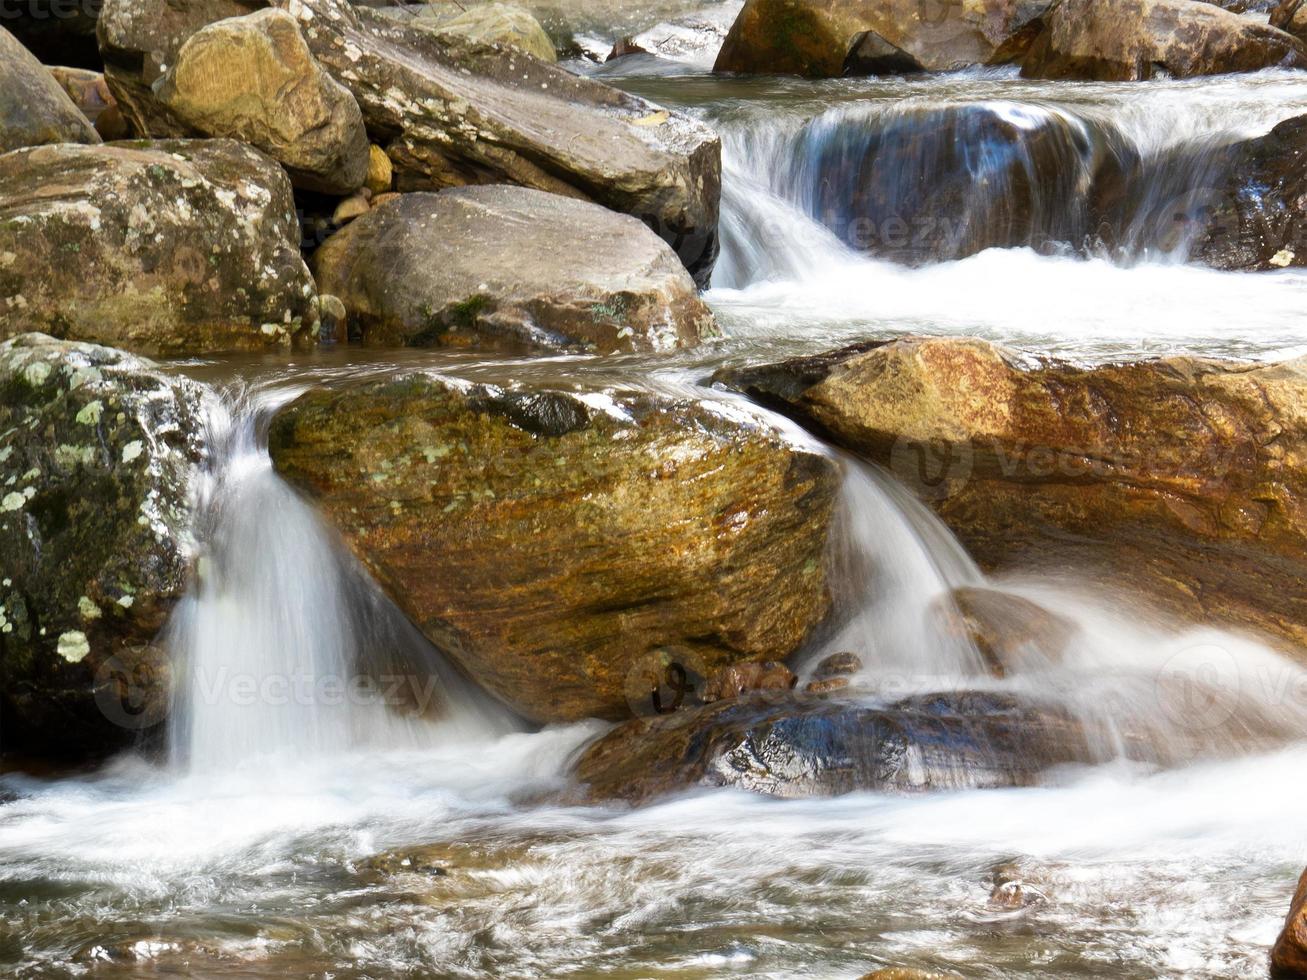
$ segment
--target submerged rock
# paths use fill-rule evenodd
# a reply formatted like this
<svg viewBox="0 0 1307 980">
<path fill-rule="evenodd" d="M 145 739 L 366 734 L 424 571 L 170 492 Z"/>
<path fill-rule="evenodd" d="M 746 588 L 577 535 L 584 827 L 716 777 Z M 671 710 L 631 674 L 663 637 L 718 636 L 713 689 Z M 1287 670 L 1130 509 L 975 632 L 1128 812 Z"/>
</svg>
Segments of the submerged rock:
<svg viewBox="0 0 1307 980">
<path fill-rule="evenodd" d="M 175 61 L 154 88 L 155 97 L 193 131 L 204 136 L 234 138 L 255 146 L 285 166 L 297 187 L 332 194 L 348 194 L 363 186 L 369 167 L 369 142 L 358 105 L 351 94 L 323 71 L 306 46 L 295 19 L 282 10 L 266 9 L 203 27 L 179 48 Z"/>
<path fill-rule="evenodd" d="M 1300 41 L 1274 27 L 1197 0 L 1062 0 L 1049 9 L 1040 32 L 1022 61 L 1022 74 L 1028 78 L 1109 81 L 1146 80 L 1157 76 L 1178 78 L 1259 70 L 1274 67 L 1307 68 L 1307 50 Z"/>
<path fill-rule="evenodd" d="M 528 189 L 500 185 L 408 194 L 366 213 L 330 238 L 316 253 L 313 264 L 321 290 L 342 298 L 363 341 L 380 345 L 456 345 L 494 343 L 530 348 L 591 350 L 596 352 L 668 350 L 691 346 L 716 333 L 711 312 L 699 298 L 694 283 L 670 247 L 638 220 L 585 202 Z"/>
<path fill-rule="evenodd" d="M 1307 115 L 1280 122 L 1268 135 L 1241 142 L 1229 150 L 1223 185 L 1191 194 L 1184 217 L 1199 229 L 1190 250 L 1191 258 L 1219 268 L 1233 270 L 1261 270 L 1307 266 Z"/>
<path fill-rule="evenodd" d="M 0 25 L 0 90 L 5 94 L 0 100 L 0 153 L 20 148 L 56 143 L 97 143 L 101 140 L 92 125 L 46 68 L 4 28 Z"/>
<path fill-rule="evenodd" d="M 986 0 L 976 3 L 948 0 L 926 5 L 905 0 L 868 3 L 864 0 L 748 0 L 726 39 L 715 66 L 715 71 L 757 74 L 787 74 L 829 79 L 850 74 L 893 74 L 917 70 L 948 70 L 976 64 L 1002 64 L 1020 56 L 1041 14 L 1050 4 L 1045 0 L 1018 0 L 1014 3 Z"/>
<path fill-rule="evenodd" d="M 954 589 L 942 612 L 957 632 L 971 641 L 993 675 L 999 678 L 1031 669 L 1047 668 L 1061 663 L 1062 655 L 1080 629 L 1075 622 L 1022 597 L 994 589 L 975 587 Z"/>
<path fill-rule="evenodd" d="M 98 146 L 55 145 L 0 154 L 0 339 L 34 330 L 65 338 L 94 341 L 149 354 L 184 354 L 265 348 L 311 338 L 316 328 L 315 286 L 299 253 L 299 234 L 290 184 L 282 170 L 259 152 L 230 140 L 121 143 Z"/>
<path fill-rule="evenodd" d="M 1090 745 L 1079 723 L 1060 711 L 1003 694 L 966 692 L 909 698 L 881 708 L 799 694 L 734 699 L 658 717 L 632 719 L 583 750 L 575 772 L 594 800 L 621 800 L 640 804 L 665 794 L 700 787 L 731 787 L 783 798 L 822 797 L 862 791 L 899 792 L 1036 785 L 1051 766 L 1094 761 Z"/>
<path fill-rule="evenodd" d="M 829 608 L 824 551 L 839 479 L 834 460 L 791 443 L 771 426 L 723 405 L 641 393 L 502 389 L 417 374 L 307 393 L 278 414 L 270 430 L 270 449 L 277 471 L 319 503 L 388 594 L 436 646 L 453 656 L 471 676 L 521 713 L 537 721 L 568 721 L 591 716 L 621 718 L 650 707 L 646 671 L 685 665 L 700 676 L 735 662 L 782 659 L 797 648 Z"/>
<path fill-rule="evenodd" d="M 205 451 L 202 410 L 205 394 L 196 384 L 161 374 L 151 363 L 115 350 L 31 334 L 0 344 L 0 703 L 5 749 L 20 747 L 43 754 L 97 755 L 128 744 L 142 729 L 162 719 L 168 700 L 168 657 L 152 641 L 186 587 L 189 562 L 190 480 Z"/>
<path fill-rule="evenodd" d="M 853 346 L 830 354 L 720 374 L 718 380 L 788 411 L 865 458 L 881 463 L 928 501 L 980 562 L 990 568 L 1057 569 L 1093 574 L 1168 602 L 1188 617 L 1252 627 L 1301 645 L 1307 642 L 1307 594 L 1284 585 L 1307 579 L 1307 362 L 1244 364 L 1181 357 L 1087 369 L 1053 361 L 1024 365 L 1010 352 L 974 339 L 911 338 Z"/>
</svg>

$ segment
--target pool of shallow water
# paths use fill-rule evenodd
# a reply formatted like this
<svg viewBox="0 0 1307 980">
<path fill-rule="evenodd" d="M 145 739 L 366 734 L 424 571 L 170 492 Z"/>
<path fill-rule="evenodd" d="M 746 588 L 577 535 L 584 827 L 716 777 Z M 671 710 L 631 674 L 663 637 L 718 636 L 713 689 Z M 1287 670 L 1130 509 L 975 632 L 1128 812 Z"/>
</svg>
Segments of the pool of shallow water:
<svg viewBox="0 0 1307 980">
<path fill-rule="evenodd" d="M 1307 802 L 1296 773 L 1307 763 L 1306 749 L 1152 775 L 1121 769 L 1067 772 L 1056 787 L 896 799 L 867 796 L 782 803 L 729 792 L 697 794 L 641 810 L 566 808 L 523 800 L 557 787 L 566 757 L 593 730 L 582 727 L 469 742 L 435 733 L 430 748 L 342 756 L 316 765 L 261 759 L 222 778 L 179 778 L 134 761 L 91 776 L 44 782 L 9 776 L 0 785 L 22 797 L 0 809 L 0 969 L 13 976 L 104 975 L 305 976 L 850 977 L 887 963 L 956 970 L 966 977 L 1226 977 L 1259 975 L 1307 845 L 1292 816 Z M 995 870 L 1014 865 L 1030 904 L 1014 909 L 991 900 Z"/>
</svg>

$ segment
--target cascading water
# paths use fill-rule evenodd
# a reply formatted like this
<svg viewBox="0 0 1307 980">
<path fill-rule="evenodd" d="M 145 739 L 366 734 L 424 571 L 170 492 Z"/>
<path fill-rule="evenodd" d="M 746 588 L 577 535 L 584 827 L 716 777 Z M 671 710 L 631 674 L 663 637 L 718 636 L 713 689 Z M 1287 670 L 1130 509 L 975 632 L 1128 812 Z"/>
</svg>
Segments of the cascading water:
<svg viewBox="0 0 1307 980">
<path fill-rule="evenodd" d="M 298 392 L 292 389 L 264 395 L 239 392 L 210 420 L 210 443 L 217 448 L 214 468 L 203 477 L 199 491 L 202 549 L 192 590 L 177 609 L 164 637 L 178 674 L 169 730 L 173 760 L 195 771 L 223 772 L 248 764 L 284 764 L 328 757 L 354 749 L 418 747 L 460 729 L 488 737 L 512 729 L 505 712 L 495 709 L 441 658 L 351 561 L 318 515 L 274 473 L 264 445 L 266 423 L 277 406 Z"/>
<path fill-rule="evenodd" d="M 1171 766 L 1205 757 L 1232 757 L 1289 743 L 1307 733 L 1307 706 L 1285 693 L 1307 688 L 1307 671 L 1256 641 L 1230 632 L 1177 623 L 1130 596 L 1107 596 L 1098 583 L 1068 579 L 1060 583 L 991 579 L 978 568 L 946 526 L 886 473 L 848 459 L 839 526 L 834 538 L 834 577 L 842 611 L 839 626 L 809 658 L 809 668 L 834 652 L 852 651 L 864 663 L 854 688 L 877 701 L 888 702 L 910 695 L 977 691 L 1004 692 L 1077 718 L 1100 763 L 1121 760 Z M 997 640 L 1003 652 L 985 649 Z"/>
</svg>

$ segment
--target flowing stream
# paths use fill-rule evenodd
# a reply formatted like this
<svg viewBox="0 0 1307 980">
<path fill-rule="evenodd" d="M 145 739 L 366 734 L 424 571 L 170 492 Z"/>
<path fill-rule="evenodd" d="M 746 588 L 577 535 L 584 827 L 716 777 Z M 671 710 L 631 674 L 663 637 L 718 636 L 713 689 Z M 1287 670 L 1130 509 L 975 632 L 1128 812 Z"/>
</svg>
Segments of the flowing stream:
<svg viewBox="0 0 1307 980">
<path fill-rule="evenodd" d="M 967 333 L 1088 362 L 1176 351 L 1267 359 L 1306 351 L 1307 274 L 1223 274 L 1190 262 L 1175 203 L 1218 173 L 1222 148 L 1307 110 L 1307 85 L 1285 73 L 1141 86 L 1038 84 L 987 71 L 920 80 L 811 82 L 715 79 L 702 70 L 729 3 L 696 13 L 663 53 L 682 60 L 627 59 L 598 70 L 609 81 L 703 116 L 724 135 L 724 253 L 708 298 L 731 337 L 717 346 L 667 357 L 501 359 L 454 352 L 327 351 L 307 358 L 231 358 L 177 365 L 224 394 L 211 422 L 215 459 L 199 485 L 201 550 L 194 585 L 165 633 L 179 679 L 164 756 L 129 755 L 91 773 L 0 777 L 0 974 L 18 977 L 193 975 L 212 977 L 853 977 L 886 964 L 956 971 L 966 977 L 1224 977 L 1260 975 L 1307 848 L 1295 816 L 1307 803 L 1307 672 L 1245 637 L 1161 617 L 1101 581 L 986 579 L 944 527 L 887 474 L 848 459 L 834 567 L 841 616 L 798 670 L 837 650 L 860 654 L 865 698 L 983 687 L 1040 694 L 1094 724 L 1098 765 L 1057 772 L 1040 788 L 779 801 L 728 791 L 698 792 L 636 810 L 562 803 L 575 750 L 607 727 L 597 722 L 532 730 L 479 693 L 393 609 L 313 510 L 274 475 L 263 442 L 274 409 L 311 385 L 414 365 L 472 379 L 649 385 L 726 399 L 702 384 L 713 369 L 908 332 Z M 957 588 L 987 589 L 1040 603 L 1075 627 L 1062 658 L 998 681 L 972 641 L 946 625 Z M 887 220 L 949 219 L 948 239 L 924 238 L 927 250 L 885 238 Z M 1115 167 L 1119 188 L 1112 222 L 1090 222 L 1086 189 Z M 873 227 L 855 239 L 845 210 L 859 193 Z M 927 200 L 903 175 L 926 171 L 940 196 Z M 996 880 L 1026 897 L 1016 906 L 992 901 Z"/>
</svg>

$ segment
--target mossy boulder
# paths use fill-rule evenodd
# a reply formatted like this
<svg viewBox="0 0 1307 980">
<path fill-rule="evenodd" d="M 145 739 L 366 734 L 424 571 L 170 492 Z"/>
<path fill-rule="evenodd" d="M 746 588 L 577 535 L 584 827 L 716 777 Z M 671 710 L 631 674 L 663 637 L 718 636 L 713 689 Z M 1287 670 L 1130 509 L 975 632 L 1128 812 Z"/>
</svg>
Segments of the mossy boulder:
<svg viewBox="0 0 1307 980">
<path fill-rule="evenodd" d="M 991 569 L 1047 570 L 1091 575 L 1135 595 L 1151 596 L 1193 619 L 1254 628 L 1301 651 L 1307 644 L 1307 466 L 1307 359 L 1267 365 L 1178 357 L 1088 368 L 1051 360 L 1035 362 L 984 341 L 958 338 L 907 338 L 892 342 L 870 342 L 816 357 L 721 373 L 718 380 L 779 407 L 868 459 L 881 463 L 928 501 L 980 562 Z"/>
<path fill-rule="evenodd" d="M 648 393 L 499 388 L 419 374 L 308 392 L 283 410 L 271 424 L 270 447 L 276 470 L 320 506 L 385 590 L 432 642 L 455 658 L 471 676 L 525 716 L 541 722 L 627 717 L 650 697 L 647 675 L 675 662 L 704 673 L 736 662 L 781 660 L 798 648 L 829 610 L 825 549 L 839 477 L 837 464 L 825 455 L 793 444 L 770 424 L 726 405 Z"/>
<path fill-rule="evenodd" d="M 1038 26 L 1038 19 L 1050 4 L 1045 0 L 978 0 L 942 0 L 923 5 L 912 0 L 886 0 L 872 4 L 862 0 L 748 0 L 728 35 L 715 66 L 715 71 L 754 74 L 779 74 L 831 79 L 851 74 L 892 74 L 918 70 L 949 70 L 969 65 L 1006 63 L 1019 56 Z"/>
<path fill-rule="evenodd" d="M 312 340 L 317 326 L 314 283 L 299 251 L 299 228 L 290 184 L 281 168 L 254 149 L 232 140 L 115 143 L 98 146 L 54 145 L 0 154 L 0 339 L 31 331 L 106 344 L 146 354 L 178 355 L 275 347 Z"/>
<path fill-rule="evenodd" d="M 20 148 L 55 143 L 99 143 L 100 139 L 93 126 L 50 73 L 12 34 L 0 25 L 0 94 L 0 153 Z"/>
<path fill-rule="evenodd" d="M 198 135 L 233 138 L 253 145 L 285 166 L 297 187 L 330 194 L 348 194 L 362 187 L 368 172 L 370 146 L 360 110 L 352 95 L 322 70 L 305 43 L 295 19 L 284 11 L 265 9 L 245 16 L 227 19 L 197 30 L 178 50 L 175 61 L 155 87 L 155 97 Z"/>
<path fill-rule="evenodd" d="M 164 716 L 168 697 L 168 657 L 153 641 L 187 584 L 192 475 L 205 454 L 204 391 L 193 383 L 161 374 L 152 363 L 112 349 L 29 334 L 0 344 L 0 728 L 6 746 L 40 754 L 94 756 L 121 747 Z"/>
<path fill-rule="evenodd" d="M 321 290 L 344 301 L 353 330 L 368 343 L 382 345 L 447 345 L 496 344 L 529 349 L 577 349 L 597 352 L 660 351 L 692 346 L 716 333 L 711 312 L 699 298 L 694 283 L 670 247 L 640 221 L 585 202 L 524 188 L 497 185 L 404 195 L 366 213 L 332 236 L 314 255 L 314 268 Z"/>
<path fill-rule="evenodd" d="M 1198 0 L 1062 0 L 1051 7 L 1022 62 L 1022 74 L 1028 78 L 1104 81 L 1139 81 L 1159 76 L 1179 78 L 1260 70 L 1275 67 L 1307 68 L 1307 48 L 1296 38 L 1255 18 L 1242 16 Z"/>
</svg>

